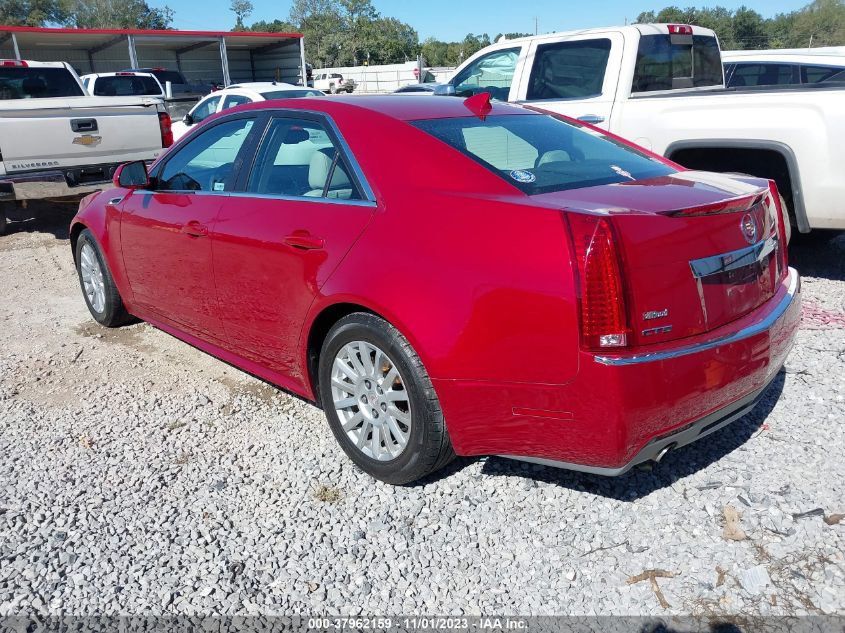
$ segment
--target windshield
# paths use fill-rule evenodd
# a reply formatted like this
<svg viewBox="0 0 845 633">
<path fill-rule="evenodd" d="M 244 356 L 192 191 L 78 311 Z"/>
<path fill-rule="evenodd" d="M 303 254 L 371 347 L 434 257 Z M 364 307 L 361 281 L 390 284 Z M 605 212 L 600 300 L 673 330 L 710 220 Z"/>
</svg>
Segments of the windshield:
<svg viewBox="0 0 845 633">
<path fill-rule="evenodd" d="M 282 90 L 266 92 L 261 93 L 263 97 L 268 100 L 278 99 L 297 98 L 315 96 L 325 96 L 320 90 L 309 90 L 303 89 L 301 90 Z"/>
<path fill-rule="evenodd" d="M 72 74 L 65 68 L 0 67 L 0 100 L 7 99 L 23 99 L 38 98 L 84 96 L 84 92 Z"/>
<path fill-rule="evenodd" d="M 94 89 L 93 94 L 99 96 L 128 96 L 151 95 L 161 95 L 162 91 L 160 86 L 156 80 L 150 76 L 137 75 L 133 76 L 127 75 L 100 77 L 94 82 Z"/>
<path fill-rule="evenodd" d="M 595 130 L 550 116 L 537 114 L 493 116 L 482 119 L 474 117 L 422 120 L 411 122 L 417 127 L 465 154 L 529 195 L 665 176 L 676 172 L 655 158 L 631 148 Z"/>
</svg>

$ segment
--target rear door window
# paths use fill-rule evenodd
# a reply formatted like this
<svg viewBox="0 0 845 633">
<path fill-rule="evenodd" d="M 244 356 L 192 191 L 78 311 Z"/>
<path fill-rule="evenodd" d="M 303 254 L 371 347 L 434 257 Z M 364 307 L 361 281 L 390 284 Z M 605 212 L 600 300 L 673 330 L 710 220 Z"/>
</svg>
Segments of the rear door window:
<svg viewBox="0 0 845 633">
<path fill-rule="evenodd" d="M 527 94 L 528 100 L 549 99 L 589 98 L 601 95 L 606 70 L 611 49 L 611 39 L 603 39 L 568 41 L 539 45 L 536 51 Z"/>
<path fill-rule="evenodd" d="M 797 82 L 793 65 L 789 64 L 767 63 L 737 63 L 729 83 L 729 87 L 759 86 L 770 85 L 788 85 Z"/>
<path fill-rule="evenodd" d="M 508 99 L 515 72 L 520 50 L 518 47 L 494 51 L 480 57 L 471 63 L 457 74 L 452 81 L 458 96 L 469 96 L 484 92 L 490 93 L 493 98 L 504 101 Z"/>
<path fill-rule="evenodd" d="M 845 67 L 827 66 L 803 66 L 801 69 L 802 79 L 802 83 L 841 82 L 845 81 Z"/>
<path fill-rule="evenodd" d="M 691 36 L 672 36 L 668 35 L 644 35 L 640 38 L 632 87 L 632 93 L 648 92 L 698 87 L 721 86 L 723 79 L 723 71 L 718 44 L 715 37 L 695 35 Z"/>
</svg>

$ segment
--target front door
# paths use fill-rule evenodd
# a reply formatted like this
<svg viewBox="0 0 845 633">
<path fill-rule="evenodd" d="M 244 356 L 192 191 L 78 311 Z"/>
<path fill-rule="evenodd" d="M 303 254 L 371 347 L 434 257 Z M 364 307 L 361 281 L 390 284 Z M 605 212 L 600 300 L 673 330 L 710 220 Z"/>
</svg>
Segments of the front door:
<svg viewBox="0 0 845 633">
<path fill-rule="evenodd" d="M 322 116 L 297 113 L 295 119 L 281 115 L 272 119 L 256 156 L 251 173 L 242 177 L 238 186 L 244 192 L 234 193 L 224 201 L 213 232 L 214 263 L 221 317 L 228 340 L 241 355 L 294 378 L 302 378 L 302 369 L 297 361 L 298 342 L 308 310 L 322 286 L 368 223 L 375 207 L 370 191 L 352 168 L 354 158 L 340 149 L 339 140 Z"/>
<path fill-rule="evenodd" d="M 123 200 L 121 220 L 121 238 L 124 263 L 134 300 L 137 304 L 185 330 L 205 338 L 219 338 L 222 334 L 213 279 L 211 233 L 221 207 L 236 177 L 236 161 L 254 124 L 254 118 L 244 117 L 211 126 L 165 159 L 152 175 L 151 189 L 132 192 Z"/>
</svg>

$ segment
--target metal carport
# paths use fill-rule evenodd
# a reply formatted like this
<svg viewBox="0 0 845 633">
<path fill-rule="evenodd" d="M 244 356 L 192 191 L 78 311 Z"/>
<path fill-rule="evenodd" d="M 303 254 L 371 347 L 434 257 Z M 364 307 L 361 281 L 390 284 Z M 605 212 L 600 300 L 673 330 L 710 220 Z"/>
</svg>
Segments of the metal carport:
<svg viewBox="0 0 845 633">
<path fill-rule="evenodd" d="M 302 35 L 294 33 L 225 32 L 119 29 L 80 29 L 0 26 L 0 58 L 68 62 L 81 74 L 117 71 L 132 67 L 159 67 L 180 70 L 190 82 L 220 82 L 225 85 L 246 81 L 278 81 L 305 85 L 305 61 Z"/>
</svg>

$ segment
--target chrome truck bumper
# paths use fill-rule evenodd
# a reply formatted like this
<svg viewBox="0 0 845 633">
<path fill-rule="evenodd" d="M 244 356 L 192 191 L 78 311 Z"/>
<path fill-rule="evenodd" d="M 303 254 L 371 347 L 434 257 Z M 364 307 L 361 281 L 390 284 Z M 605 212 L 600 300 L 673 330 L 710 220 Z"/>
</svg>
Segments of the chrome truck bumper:
<svg viewBox="0 0 845 633">
<path fill-rule="evenodd" d="M 103 189 L 108 186 L 119 163 L 111 164 L 73 167 L 60 170 L 55 169 L 0 175 L 0 201 L 31 200 L 76 196 Z"/>
</svg>

